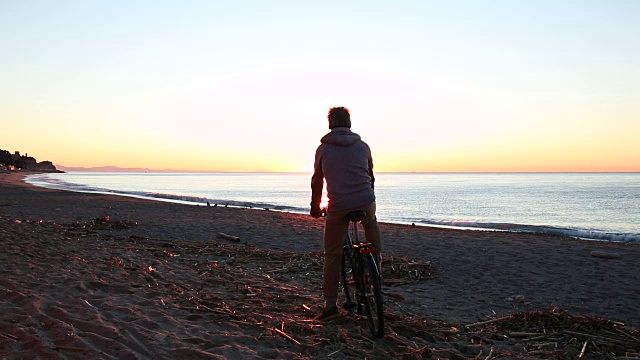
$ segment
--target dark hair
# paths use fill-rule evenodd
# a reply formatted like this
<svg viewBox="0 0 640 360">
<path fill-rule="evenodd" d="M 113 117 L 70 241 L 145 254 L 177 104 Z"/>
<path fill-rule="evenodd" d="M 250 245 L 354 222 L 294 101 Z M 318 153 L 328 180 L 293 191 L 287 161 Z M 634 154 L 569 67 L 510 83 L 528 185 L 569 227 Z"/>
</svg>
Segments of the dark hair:
<svg viewBox="0 0 640 360">
<path fill-rule="evenodd" d="M 328 116 L 329 124 L 329 128 L 332 129 L 338 127 L 344 127 L 351 128 L 351 123 L 349 110 L 344 107 L 334 107 L 329 110 Z"/>
</svg>

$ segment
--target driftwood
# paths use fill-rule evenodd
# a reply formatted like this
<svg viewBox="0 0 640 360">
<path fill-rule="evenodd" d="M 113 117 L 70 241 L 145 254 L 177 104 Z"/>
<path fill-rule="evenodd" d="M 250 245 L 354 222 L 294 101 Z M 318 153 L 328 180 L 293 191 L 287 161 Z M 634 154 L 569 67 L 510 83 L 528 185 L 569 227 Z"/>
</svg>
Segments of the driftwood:
<svg viewBox="0 0 640 360">
<path fill-rule="evenodd" d="M 13 335 L 6 333 L 2 333 L 0 334 L 15 341 L 18 341 L 19 339 L 19 338 Z"/>
<path fill-rule="evenodd" d="M 218 233 L 216 236 L 216 238 L 222 239 L 235 242 L 239 242 L 241 238 L 223 233 Z"/>
<path fill-rule="evenodd" d="M 474 323 L 466 325 L 464 326 L 468 328 L 473 327 L 485 325 L 501 321 L 506 320 L 510 318 L 510 316 L 506 316 L 502 317 L 485 321 Z"/>
<path fill-rule="evenodd" d="M 272 328 L 272 330 L 290 340 L 295 343 L 299 345 L 301 345 L 301 343 L 297 340 L 288 334 L 281 330 L 276 328 Z"/>
</svg>

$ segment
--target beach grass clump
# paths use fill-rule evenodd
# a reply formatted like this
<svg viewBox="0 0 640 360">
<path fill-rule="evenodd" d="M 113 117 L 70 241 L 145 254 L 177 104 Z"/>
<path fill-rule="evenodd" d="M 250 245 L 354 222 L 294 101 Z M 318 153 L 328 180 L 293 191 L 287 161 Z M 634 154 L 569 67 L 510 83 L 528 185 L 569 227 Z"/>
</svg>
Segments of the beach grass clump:
<svg viewBox="0 0 640 360">
<path fill-rule="evenodd" d="M 104 230 L 121 230 L 130 228 L 139 224 L 135 221 L 127 220 L 117 220 L 111 219 L 111 217 L 107 215 L 107 216 L 98 217 L 92 220 L 84 222 L 75 222 L 71 224 L 71 228 L 78 230 L 82 229 L 83 230 L 93 231 Z"/>
</svg>

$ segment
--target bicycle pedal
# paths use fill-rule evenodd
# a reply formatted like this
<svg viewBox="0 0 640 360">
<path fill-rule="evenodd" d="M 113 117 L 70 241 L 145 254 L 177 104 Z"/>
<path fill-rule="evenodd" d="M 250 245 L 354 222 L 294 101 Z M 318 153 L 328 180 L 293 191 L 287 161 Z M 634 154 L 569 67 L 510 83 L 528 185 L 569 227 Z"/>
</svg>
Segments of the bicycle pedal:
<svg viewBox="0 0 640 360">
<path fill-rule="evenodd" d="M 343 304 L 343 309 L 348 310 L 352 309 L 356 307 L 357 307 L 357 303 L 353 302 L 346 302 L 344 303 Z"/>
<path fill-rule="evenodd" d="M 358 303 L 354 302 L 350 302 L 348 303 L 344 303 L 343 305 L 343 309 L 349 313 L 353 315 L 360 315 L 362 311 L 360 306 Z"/>
</svg>

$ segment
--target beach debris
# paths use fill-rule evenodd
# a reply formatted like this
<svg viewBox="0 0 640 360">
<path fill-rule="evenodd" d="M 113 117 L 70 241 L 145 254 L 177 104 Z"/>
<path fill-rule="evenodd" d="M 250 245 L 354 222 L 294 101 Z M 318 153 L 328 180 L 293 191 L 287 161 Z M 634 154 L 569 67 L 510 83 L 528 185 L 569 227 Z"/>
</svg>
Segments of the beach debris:
<svg viewBox="0 0 640 360">
<path fill-rule="evenodd" d="M 609 259 L 617 259 L 621 257 L 621 254 L 614 252 L 596 250 L 591 252 L 591 256 L 594 257 Z"/>
<path fill-rule="evenodd" d="M 390 255 L 391 256 L 386 256 L 382 267 L 381 266 L 383 282 L 385 286 L 398 286 L 415 283 L 425 280 L 435 278 L 436 274 L 436 270 L 430 261 L 417 261 L 411 260 L 405 257 Z"/>
<path fill-rule="evenodd" d="M 163 308 L 165 309 L 169 309 L 170 307 L 167 302 L 164 301 L 164 299 L 160 298 L 160 302 Z"/>
<path fill-rule="evenodd" d="M 481 326 L 497 322 L 509 319 L 512 317 L 509 315 L 507 316 L 505 316 L 498 318 L 488 320 L 474 323 L 466 325 L 464 326 L 467 328 L 479 326 Z"/>
<path fill-rule="evenodd" d="M 8 333 L 4 333 L 4 332 L 0 334 L 6 337 L 15 341 L 19 341 L 19 338 L 15 336 Z"/>
<path fill-rule="evenodd" d="M 274 327 L 274 328 L 270 329 L 295 343 L 299 345 L 303 345 L 301 343 L 290 335 L 281 330 Z"/>
<path fill-rule="evenodd" d="M 108 216 L 99 217 L 92 220 L 88 222 L 80 223 L 82 222 L 75 222 L 71 224 L 72 230 L 85 230 L 89 231 L 104 230 L 121 230 L 125 229 L 130 228 L 139 224 L 135 221 L 125 220 L 112 220 L 110 216 L 106 215 Z"/>
<path fill-rule="evenodd" d="M 216 235 L 216 238 L 222 239 L 235 242 L 239 242 L 240 241 L 240 237 L 229 235 L 221 232 Z"/>
<path fill-rule="evenodd" d="M 161 248 L 143 247 L 121 246 L 113 246 L 110 248 L 117 249 L 124 249 L 132 251 L 142 251 L 161 252 L 165 256 L 169 257 L 180 256 L 171 252 L 166 249 Z M 126 267 L 123 262 L 119 259 L 112 258 L 113 264 L 122 267 Z M 130 239 L 134 238 L 132 235 Z"/>
<path fill-rule="evenodd" d="M 92 308 L 97 309 L 98 309 L 98 308 L 90 303 L 85 299 L 82 299 L 86 305 L 87 305 Z"/>
<path fill-rule="evenodd" d="M 583 358 L 588 342 L 589 341 L 585 341 L 583 346 L 578 356 L 578 358 Z"/>
<path fill-rule="evenodd" d="M 630 349 L 640 349 L 640 334 L 637 329 L 629 327 L 622 323 L 598 317 L 572 316 L 567 311 L 556 308 L 551 309 L 512 314 L 464 326 L 462 331 L 458 336 L 474 336 L 486 342 L 502 341 L 509 339 L 514 347 L 520 347 L 522 354 L 513 358 L 527 358 L 527 356 L 535 356 L 541 358 L 585 358 L 596 359 L 611 358 L 616 355 L 628 354 Z M 592 345 L 587 347 L 585 343 Z"/>
<path fill-rule="evenodd" d="M 61 350 L 76 351 L 81 352 L 89 350 L 88 348 L 84 348 L 71 346 L 55 345 L 52 347 L 56 350 Z"/>
<path fill-rule="evenodd" d="M 519 304 L 524 303 L 525 299 L 525 296 L 523 295 L 513 295 L 515 296 L 511 296 L 505 299 L 505 301 L 510 302 L 521 303 Z"/>
</svg>

